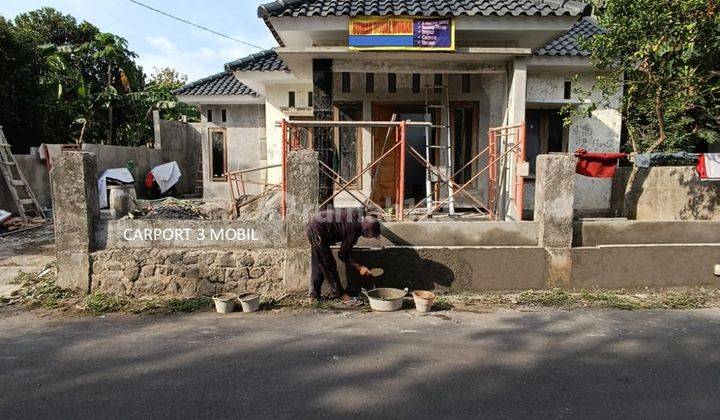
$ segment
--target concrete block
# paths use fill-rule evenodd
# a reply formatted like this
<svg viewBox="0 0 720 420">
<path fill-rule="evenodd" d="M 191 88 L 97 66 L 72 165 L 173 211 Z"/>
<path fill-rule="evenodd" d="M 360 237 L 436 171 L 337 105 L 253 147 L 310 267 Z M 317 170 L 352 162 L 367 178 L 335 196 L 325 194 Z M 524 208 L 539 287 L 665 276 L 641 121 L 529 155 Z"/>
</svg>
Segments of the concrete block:
<svg viewBox="0 0 720 420">
<path fill-rule="evenodd" d="M 539 245 L 543 247 L 556 248 L 568 248 L 572 246 L 573 228 L 575 171 L 577 162 L 575 157 L 571 154 L 538 155 L 537 162 L 537 175 L 535 191 L 535 206 L 534 215 L 535 221 L 539 223 Z"/>
<path fill-rule="evenodd" d="M 284 274 L 283 277 L 286 290 L 291 291 L 301 291 L 308 290 L 309 286 L 310 272 L 311 266 L 310 264 L 311 256 L 309 248 L 295 248 L 285 250 L 285 258 L 283 270 Z"/>
<path fill-rule="evenodd" d="M 97 186 L 97 162 L 94 154 L 82 152 L 64 152 L 56 161 L 51 172 L 54 212 L 56 251 L 58 263 L 58 275 L 57 284 L 61 287 L 86 292 L 90 292 L 90 261 L 89 254 L 93 249 L 94 229 L 99 219 L 99 208 Z"/>
<path fill-rule="evenodd" d="M 546 248 L 545 283 L 545 288 L 558 288 L 556 287 L 566 288 L 570 287 L 572 282 L 572 253 L 570 248 Z"/>
<path fill-rule="evenodd" d="M 306 235 L 306 228 L 309 221 L 319 210 L 319 164 L 317 152 L 309 151 L 296 151 L 288 153 L 287 182 L 287 209 L 286 220 L 287 246 L 291 248 L 300 248 L 308 246 Z"/>
</svg>

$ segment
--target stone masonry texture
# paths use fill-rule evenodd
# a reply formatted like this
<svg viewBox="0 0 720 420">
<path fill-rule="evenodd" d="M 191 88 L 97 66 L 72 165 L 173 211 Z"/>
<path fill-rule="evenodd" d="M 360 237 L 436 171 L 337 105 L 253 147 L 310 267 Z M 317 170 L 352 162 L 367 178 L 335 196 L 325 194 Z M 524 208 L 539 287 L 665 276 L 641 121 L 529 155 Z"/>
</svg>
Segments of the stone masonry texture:
<svg viewBox="0 0 720 420">
<path fill-rule="evenodd" d="M 92 254 L 92 290 L 135 297 L 186 297 L 209 296 L 224 292 L 241 293 L 248 292 L 259 293 L 265 296 L 274 296 L 284 293 L 283 271 L 285 256 L 284 249 L 248 251 L 244 250 L 178 249 L 163 250 L 151 249 L 121 250 L 103 250 Z"/>
</svg>

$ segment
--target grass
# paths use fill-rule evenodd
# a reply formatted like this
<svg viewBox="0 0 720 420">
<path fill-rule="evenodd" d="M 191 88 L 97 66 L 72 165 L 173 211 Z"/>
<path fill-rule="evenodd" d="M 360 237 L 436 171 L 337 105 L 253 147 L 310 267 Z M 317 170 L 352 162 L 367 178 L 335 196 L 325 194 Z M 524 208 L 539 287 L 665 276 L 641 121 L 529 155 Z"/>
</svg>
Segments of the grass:
<svg viewBox="0 0 720 420">
<path fill-rule="evenodd" d="M 133 302 L 127 297 L 96 291 L 85 297 L 85 301 L 86 309 L 90 312 L 96 315 L 100 315 L 108 313 L 119 312 L 129 309 Z"/>
<path fill-rule="evenodd" d="M 534 291 L 536 290 L 530 290 L 522 292 L 517 299 L 518 304 L 530 306 L 559 307 L 576 307 L 580 301 L 578 297 L 563 289 L 555 288 L 557 289 Z"/>
<path fill-rule="evenodd" d="M 168 311 L 174 313 L 191 313 L 210 310 L 214 304 L 212 299 L 208 297 L 200 297 L 196 298 L 182 299 L 176 298 L 168 300 L 165 305 Z"/>
</svg>

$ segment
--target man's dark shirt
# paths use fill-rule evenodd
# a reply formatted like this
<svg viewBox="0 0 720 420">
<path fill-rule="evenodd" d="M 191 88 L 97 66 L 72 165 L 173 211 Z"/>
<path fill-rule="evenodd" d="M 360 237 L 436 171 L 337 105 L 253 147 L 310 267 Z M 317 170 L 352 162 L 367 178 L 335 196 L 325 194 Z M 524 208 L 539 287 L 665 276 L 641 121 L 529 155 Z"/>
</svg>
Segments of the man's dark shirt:
<svg viewBox="0 0 720 420">
<path fill-rule="evenodd" d="M 345 263 L 350 262 L 349 254 L 359 239 L 362 235 L 362 216 L 356 211 L 344 209 L 337 210 L 327 210 L 319 212 L 312 220 L 309 224 L 309 230 L 320 238 L 321 243 L 329 245 L 337 243 L 341 243 L 340 249 L 338 253 L 339 259 Z"/>
</svg>

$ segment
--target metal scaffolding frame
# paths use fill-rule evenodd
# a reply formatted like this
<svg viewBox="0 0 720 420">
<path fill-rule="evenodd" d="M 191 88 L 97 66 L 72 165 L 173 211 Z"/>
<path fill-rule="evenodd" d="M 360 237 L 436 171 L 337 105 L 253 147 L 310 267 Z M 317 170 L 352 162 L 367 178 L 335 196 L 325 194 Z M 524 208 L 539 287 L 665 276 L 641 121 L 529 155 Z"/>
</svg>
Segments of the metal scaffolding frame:
<svg viewBox="0 0 720 420">
<path fill-rule="evenodd" d="M 433 203 L 418 221 L 426 220 L 461 194 L 469 198 L 475 211 L 482 214 L 487 214 L 493 220 L 498 220 L 498 189 L 503 187 L 503 181 L 498 179 L 498 173 L 505 174 L 510 165 L 517 165 L 525 160 L 525 124 L 493 128 L 489 130 L 488 146 L 473 157 L 463 167 L 451 174 L 443 173 L 416 150 L 407 146 L 407 127 L 432 127 L 433 122 L 393 121 L 292 121 L 282 120 L 279 124 L 282 134 L 282 150 L 281 213 L 284 218 L 287 213 L 287 157 L 290 150 L 314 150 L 313 138 L 302 131 L 318 127 L 329 128 L 388 128 L 387 138 L 394 131 L 395 142 L 389 148 L 381 150 L 381 155 L 370 162 L 350 180 L 345 179 L 336 171 L 324 162 L 320 162 L 320 174 L 330 178 L 337 188 L 332 195 L 320 203 L 321 207 L 328 205 L 339 195 L 344 192 L 354 199 L 366 210 L 377 212 L 388 218 L 393 216 L 361 191 L 349 189 L 355 182 L 389 158 L 397 151 L 397 176 L 395 192 L 395 219 L 401 221 L 407 216 L 422 210 L 422 205 L 428 203 L 427 197 L 405 212 L 405 173 L 407 156 L 414 158 L 425 168 L 428 177 L 434 177 L 440 180 L 436 185 L 444 184 L 450 187 L 448 196 Z M 467 190 L 486 172 L 488 176 L 488 201 L 487 205 Z M 479 161 L 483 156 L 487 156 L 488 162 L 486 166 L 472 175 L 468 181 L 462 184 L 453 181 L 456 176 Z M 523 206 L 524 178 L 517 169 L 512 172 L 515 178 L 514 185 L 515 202 L 521 215 Z M 374 181 L 371 188 L 375 187 Z"/>
</svg>

